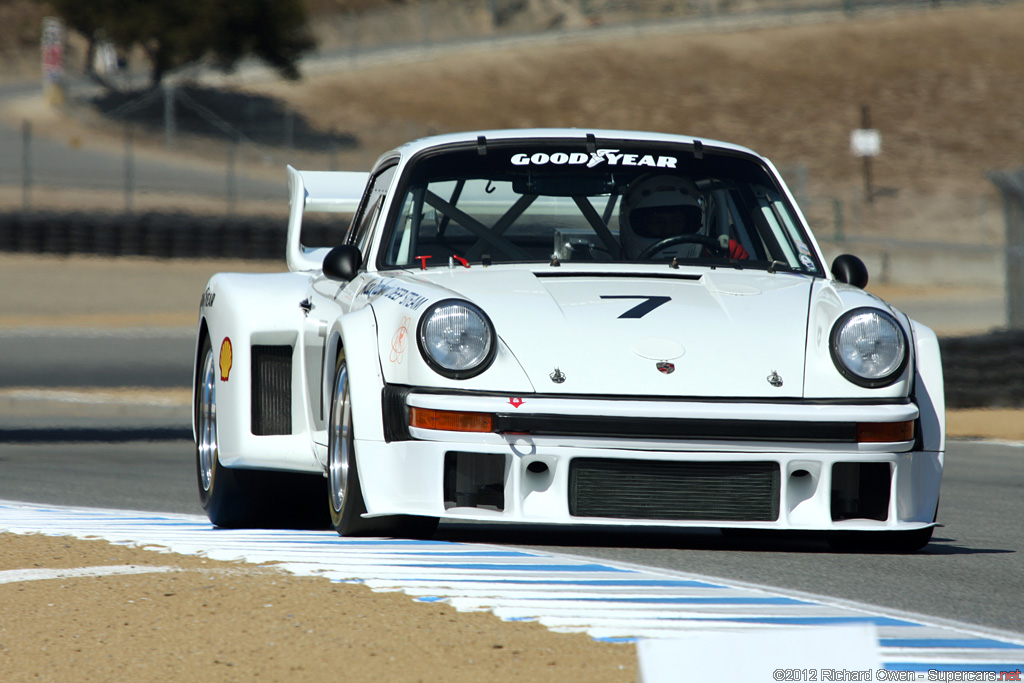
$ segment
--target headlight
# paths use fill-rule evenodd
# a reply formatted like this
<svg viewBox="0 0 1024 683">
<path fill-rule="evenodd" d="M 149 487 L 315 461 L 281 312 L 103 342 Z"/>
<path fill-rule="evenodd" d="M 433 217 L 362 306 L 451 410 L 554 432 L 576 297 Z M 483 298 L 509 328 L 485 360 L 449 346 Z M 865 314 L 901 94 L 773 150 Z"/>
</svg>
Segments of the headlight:
<svg viewBox="0 0 1024 683">
<path fill-rule="evenodd" d="M 871 308 L 859 308 L 848 312 L 837 321 L 832 330 L 830 343 L 832 359 L 840 373 L 850 381 L 860 386 L 874 388 L 890 384 L 901 374 L 907 363 L 908 357 L 906 336 L 894 317 L 882 310 Z"/>
<path fill-rule="evenodd" d="M 428 364 L 438 373 L 450 378 L 461 379 L 472 377 L 484 371 L 493 360 L 496 349 L 496 337 L 492 324 L 482 310 L 466 301 L 449 299 L 437 302 L 425 311 L 419 322 L 418 337 L 420 351 Z"/>
</svg>

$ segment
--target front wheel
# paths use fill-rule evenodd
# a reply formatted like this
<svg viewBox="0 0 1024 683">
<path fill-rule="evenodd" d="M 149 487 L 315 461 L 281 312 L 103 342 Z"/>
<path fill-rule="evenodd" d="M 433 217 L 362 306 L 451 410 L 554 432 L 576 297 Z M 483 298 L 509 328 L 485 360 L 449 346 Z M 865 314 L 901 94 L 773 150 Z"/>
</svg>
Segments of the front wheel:
<svg viewBox="0 0 1024 683">
<path fill-rule="evenodd" d="M 341 536 L 403 536 L 415 538 L 428 538 L 433 535 L 438 523 L 438 518 L 401 515 L 382 517 L 362 517 L 366 512 L 366 506 L 361 491 L 355 451 L 350 387 L 346 364 L 343 357 L 338 360 L 329 418 L 328 445 L 328 500 L 332 526 Z"/>
</svg>

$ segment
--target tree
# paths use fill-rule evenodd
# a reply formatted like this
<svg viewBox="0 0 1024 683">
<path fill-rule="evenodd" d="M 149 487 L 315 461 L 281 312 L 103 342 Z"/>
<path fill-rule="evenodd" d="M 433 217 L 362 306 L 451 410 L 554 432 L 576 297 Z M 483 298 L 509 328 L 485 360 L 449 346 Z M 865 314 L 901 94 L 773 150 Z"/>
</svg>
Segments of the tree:
<svg viewBox="0 0 1024 683">
<path fill-rule="evenodd" d="M 294 80 L 300 77 L 298 64 L 302 55 L 316 46 L 308 28 L 308 18 L 303 0 L 49 0 L 49 4 L 69 27 L 85 36 L 91 43 L 98 31 L 125 53 L 137 46 L 144 51 L 151 64 L 151 87 L 157 88 L 169 70 L 208 59 L 213 66 L 230 72 L 241 58 L 252 55 L 275 68 L 283 77 Z"/>
</svg>

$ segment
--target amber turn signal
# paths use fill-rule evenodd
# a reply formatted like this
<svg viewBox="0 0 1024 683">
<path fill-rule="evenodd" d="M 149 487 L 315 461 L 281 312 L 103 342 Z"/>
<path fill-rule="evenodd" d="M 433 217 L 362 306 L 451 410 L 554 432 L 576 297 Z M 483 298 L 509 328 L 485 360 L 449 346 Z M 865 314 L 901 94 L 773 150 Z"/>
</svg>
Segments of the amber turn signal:
<svg viewBox="0 0 1024 683">
<path fill-rule="evenodd" d="M 492 415 L 484 413 L 438 410 L 410 406 L 409 411 L 409 423 L 410 427 L 425 429 L 464 432 L 492 432 Z"/>
<path fill-rule="evenodd" d="M 873 443 L 884 442 L 901 442 L 914 440 L 914 421 L 904 421 L 902 422 L 870 423 L 857 423 L 857 441 Z"/>
</svg>

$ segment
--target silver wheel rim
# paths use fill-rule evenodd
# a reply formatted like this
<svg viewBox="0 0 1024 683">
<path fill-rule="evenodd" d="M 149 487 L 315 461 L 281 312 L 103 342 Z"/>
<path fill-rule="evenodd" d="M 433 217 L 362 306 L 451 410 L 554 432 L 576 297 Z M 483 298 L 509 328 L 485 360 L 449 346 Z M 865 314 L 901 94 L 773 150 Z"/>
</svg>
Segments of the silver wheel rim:
<svg viewBox="0 0 1024 683">
<path fill-rule="evenodd" d="M 216 366 L 212 349 L 210 349 L 205 358 L 201 380 L 199 387 L 199 404 L 197 417 L 198 451 L 198 461 L 200 482 L 204 491 L 209 492 L 213 481 L 213 470 L 217 457 L 218 449 L 216 415 Z"/>
<path fill-rule="evenodd" d="M 348 398 L 347 373 L 344 362 L 339 369 L 336 378 L 330 418 L 328 479 L 331 504 L 335 513 L 340 514 L 348 486 L 349 466 L 351 455 L 351 409 Z"/>
</svg>

